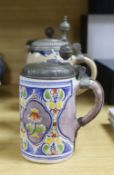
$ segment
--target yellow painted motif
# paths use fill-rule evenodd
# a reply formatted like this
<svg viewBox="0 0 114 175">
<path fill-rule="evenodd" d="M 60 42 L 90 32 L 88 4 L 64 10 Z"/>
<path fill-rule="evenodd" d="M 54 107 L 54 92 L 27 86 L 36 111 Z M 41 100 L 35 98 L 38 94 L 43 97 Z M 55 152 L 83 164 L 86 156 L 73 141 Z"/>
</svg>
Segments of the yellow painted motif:
<svg viewBox="0 0 114 175">
<path fill-rule="evenodd" d="M 56 105 L 57 109 L 59 109 L 59 110 L 63 108 L 63 102 L 61 101 L 57 102 Z"/>
<path fill-rule="evenodd" d="M 61 143 L 61 139 L 57 137 L 56 139 L 55 137 L 55 143 L 60 144 Z"/>
<path fill-rule="evenodd" d="M 54 109 L 55 107 L 55 103 L 51 101 L 50 103 L 49 101 L 49 105 L 50 109 Z"/>
<path fill-rule="evenodd" d="M 52 137 L 48 137 L 50 138 L 46 138 L 45 143 L 50 144 L 54 141 L 53 140 Z"/>
</svg>

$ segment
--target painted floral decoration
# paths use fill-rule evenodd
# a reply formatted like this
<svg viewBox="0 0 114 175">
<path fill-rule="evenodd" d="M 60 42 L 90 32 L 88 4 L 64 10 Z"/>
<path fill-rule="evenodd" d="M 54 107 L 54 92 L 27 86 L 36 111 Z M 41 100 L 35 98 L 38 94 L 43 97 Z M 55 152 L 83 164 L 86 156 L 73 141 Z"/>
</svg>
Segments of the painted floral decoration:
<svg viewBox="0 0 114 175">
<path fill-rule="evenodd" d="M 61 154 L 64 150 L 64 142 L 62 141 L 60 135 L 59 137 L 58 129 L 56 124 L 58 115 L 59 113 L 62 109 L 64 104 L 65 94 L 63 90 L 64 89 L 59 89 L 53 88 L 55 89 L 47 89 L 44 91 L 44 95 L 43 95 L 46 102 L 46 105 L 48 109 L 51 113 L 53 120 L 53 124 L 52 128 L 49 133 L 47 137 L 46 135 L 46 138 L 42 147 L 42 152 L 43 150 L 44 154 L 49 155 L 57 155 Z"/>
<path fill-rule="evenodd" d="M 38 109 L 33 108 L 32 107 L 31 112 L 29 116 L 28 115 L 29 121 L 26 125 L 26 129 L 29 135 L 30 135 L 34 138 L 38 138 L 41 136 L 39 135 L 45 133 L 46 129 L 45 125 L 44 125 L 40 123 L 42 119 L 38 110 Z"/>
</svg>

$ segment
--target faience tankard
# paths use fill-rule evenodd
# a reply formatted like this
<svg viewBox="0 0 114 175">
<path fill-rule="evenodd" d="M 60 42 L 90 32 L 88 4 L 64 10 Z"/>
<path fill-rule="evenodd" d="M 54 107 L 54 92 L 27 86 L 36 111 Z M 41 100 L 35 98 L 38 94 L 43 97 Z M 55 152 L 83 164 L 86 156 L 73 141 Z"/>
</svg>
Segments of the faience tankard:
<svg viewBox="0 0 114 175">
<path fill-rule="evenodd" d="M 75 78 L 79 68 L 73 66 L 68 63 L 62 63 L 53 59 L 46 62 L 36 63 L 32 63 L 25 66 L 22 71 L 20 78 L 20 122 L 21 152 L 23 157 L 31 161 L 42 163 L 56 163 L 67 159 L 74 154 L 76 137 L 79 129 L 94 119 L 101 109 L 104 99 L 102 86 L 97 82 L 86 77 L 82 77 L 80 80 Z M 77 109 L 76 102 L 76 94 L 80 88 L 82 89 L 86 88 L 90 89 L 94 92 L 95 98 L 95 103 L 92 109 L 84 116 L 76 119 L 76 113 Z"/>
</svg>

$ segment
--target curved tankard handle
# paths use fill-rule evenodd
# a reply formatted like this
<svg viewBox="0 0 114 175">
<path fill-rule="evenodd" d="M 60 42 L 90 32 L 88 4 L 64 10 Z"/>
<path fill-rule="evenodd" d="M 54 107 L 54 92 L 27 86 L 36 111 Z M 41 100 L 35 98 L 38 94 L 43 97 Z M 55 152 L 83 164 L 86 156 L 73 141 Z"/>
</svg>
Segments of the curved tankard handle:
<svg viewBox="0 0 114 175">
<path fill-rule="evenodd" d="M 95 103 L 92 109 L 84 116 L 77 119 L 78 120 L 79 128 L 82 126 L 86 125 L 88 123 L 97 116 L 97 115 L 100 111 L 103 105 L 104 101 L 104 92 L 102 87 L 97 81 L 91 80 L 86 77 L 87 78 L 82 78 L 79 82 L 79 86 L 77 86 L 76 91 L 78 91 L 80 89 L 91 89 L 93 92 L 95 96 Z"/>
<path fill-rule="evenodd" d="M 74 43 L 72 46 L 72 47 L 76 52 L 76 56 L 73 56 L 71 60 L 71 62 L 73 65 L 78 64 L 85 63 L 89 68 L 91 72 L 91 74 L 90 78 L 94 80 L 96 79 L 97 75 L 97 68 L 95 62 L 89 58 L 84 56 L 81 51 L 81 47 L 80 43 Z"/>
<path fill-rule="evenodd" d="M 83 58 L 81 59 L 78 57 L 75 58 L 75 63 L 71 63 L 74 65 L 84 63 L 88 66 L 91 72 L 91 74 L 90 79 L 95 80 L 97 76 L 97 68 L 95 62 L 94 64 L 94 60 L 93 62 L 90 58 L 84 56 L 80 58 Z M 78 95 L 79 95 L 85 92 L 87 89 L 80 89 L 77 94 Z"/>
<path fill-rule="evenodd" d="M 84 63 L 85 64 L 88 66 L 91 72 L 91 74 L 90 78 L 94 80 L 96 79 L 97 73 L 97 68 L 95 62 L 89 58 L 84 56 L 81 52 L 81 45 L 79 43 L 75 43 L 71 45 L 67 44 L 61 47 L 60 51 L 60 55 L 64 60 L 68 60 L 69 58 L 69 63 L 73 65 L 73 66 Z M 79 95 L 86 91 L 88 89 L 80 89 L 77 94 L 78 95 Z M 73 54 L 73 51 L 77 52 Z"/>
<path fill-rule="evenodd" d="M 90 78 L 94 80 L 96 79 L 97 75 L 97 68 L 95 62 L 89 58 L 82 55 L 78 55 L 75 59 L 73 62 L 73 60 L 71 61 L 73 65 L 78 64 L 85 63 L 89 68 L 91 72 L 91 74 Z"/>
</svg>

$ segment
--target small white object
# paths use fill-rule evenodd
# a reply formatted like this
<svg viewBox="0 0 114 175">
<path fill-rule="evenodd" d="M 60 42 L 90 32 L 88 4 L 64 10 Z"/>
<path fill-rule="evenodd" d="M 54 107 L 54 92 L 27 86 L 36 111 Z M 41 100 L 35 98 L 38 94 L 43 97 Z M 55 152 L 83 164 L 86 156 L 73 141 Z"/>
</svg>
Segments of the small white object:
<svg viewBox="0 0 114 175">
<path fill-rule="evenodd" d="M 114 131 L 114 108 L 109 108 L 109 118 L 108 118 L 110 122 L 112 128 Z"/>
</svg>

